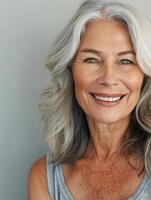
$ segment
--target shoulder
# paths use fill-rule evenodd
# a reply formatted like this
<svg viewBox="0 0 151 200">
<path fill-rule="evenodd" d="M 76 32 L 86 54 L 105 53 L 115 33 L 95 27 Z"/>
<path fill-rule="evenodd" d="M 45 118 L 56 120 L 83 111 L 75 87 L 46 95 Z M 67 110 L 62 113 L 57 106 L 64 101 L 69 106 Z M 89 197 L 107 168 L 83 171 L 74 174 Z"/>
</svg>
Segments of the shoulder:
<svg viewBox="0 0 151 200">
<path fill-rule="evenodd" d="M 31 167 L 29 171 L 28 178 L 28 199 L 31 200 L 42 200 L 40 199 L 47 200 L 51 200 L 49 196 L 48 190 L 47 188 L 47 184 L 46 167 L 46 157 L 42 157 L 34 162 Z"/>
</svg>

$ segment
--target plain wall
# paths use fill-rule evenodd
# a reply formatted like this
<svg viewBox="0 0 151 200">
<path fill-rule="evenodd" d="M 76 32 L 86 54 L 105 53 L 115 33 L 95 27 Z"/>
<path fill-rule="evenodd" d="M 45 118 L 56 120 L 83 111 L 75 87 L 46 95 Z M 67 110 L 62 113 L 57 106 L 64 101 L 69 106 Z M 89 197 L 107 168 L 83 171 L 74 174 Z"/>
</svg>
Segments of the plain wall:
<svg viewBox="0 0 151 200">
<path fill-rule="evenodd" d="M 1 0 L 0 3 L 0 200 L 23 200 L 27 199 L 27 176 L 29 168 L 34 160 L 45 154 L 48 149 L 42 140 L 42 130 L 40 124 L 40 114 L 38 108 L 40 97 L 40 93 L 44 83 L 49 77 L 49 71 L 45 68 L 44 63 L 51 47 L 52 42 L 58 32 L 63 29 L 64 25 L 68 22 L 70 18 L 82 0 Z M 145 11 L 148 17 L 151 10 L 151 4 L 149 0 L 145 1 L 139 0 L 133 0 L 131 4 L 135 4 L 140 8 Z"/>
</svg>

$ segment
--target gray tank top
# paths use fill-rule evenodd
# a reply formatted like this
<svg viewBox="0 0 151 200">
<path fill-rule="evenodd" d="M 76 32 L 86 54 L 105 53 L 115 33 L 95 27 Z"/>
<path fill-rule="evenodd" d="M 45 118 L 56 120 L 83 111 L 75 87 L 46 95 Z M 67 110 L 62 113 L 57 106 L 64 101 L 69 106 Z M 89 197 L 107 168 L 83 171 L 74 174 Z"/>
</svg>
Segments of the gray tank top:
<svg viewBox="0 0 151 200">
<path fill-rule="evenodd" d="M 64 178 L 62 166 L 61 164 L 55 165 L 51 164 L 50 159 L 50 153 L 47 153 L 46 165 L 47 177 L 48 188 L 49 194 L 52 200 L 74 200 L 74 199 L 67 186 Z M 148 174 L 146 174 L 143 179 L 136 191 L 133 194 L 128 200 L 151 200 L 151 181 L 147 175 Z"/>
</svg>

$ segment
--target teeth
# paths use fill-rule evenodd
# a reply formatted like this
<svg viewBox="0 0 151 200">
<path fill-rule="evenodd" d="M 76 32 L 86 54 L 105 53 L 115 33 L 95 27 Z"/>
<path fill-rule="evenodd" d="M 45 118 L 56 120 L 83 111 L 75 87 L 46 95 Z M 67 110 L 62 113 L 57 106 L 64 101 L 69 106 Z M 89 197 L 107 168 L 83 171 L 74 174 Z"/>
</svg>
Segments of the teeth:
<svg viewBox="0 0 151 200">
<path fill-rule="evenodd" d="M 94 95 L 97 100 L 109 101 L 110 102 L 119 100 L 121 97 L 122 96 L 118 97 L 106 97 L 98 96 Z"/>
</svg>

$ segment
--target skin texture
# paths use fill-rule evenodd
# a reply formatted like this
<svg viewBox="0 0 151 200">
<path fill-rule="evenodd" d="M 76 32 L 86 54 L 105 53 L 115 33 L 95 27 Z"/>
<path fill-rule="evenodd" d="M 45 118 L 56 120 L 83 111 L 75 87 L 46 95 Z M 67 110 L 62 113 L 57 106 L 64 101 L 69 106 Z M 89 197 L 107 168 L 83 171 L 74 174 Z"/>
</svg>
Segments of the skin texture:
<svg viewBox="0 0 151 200">
<path fill-rule="evenodd" d="M 63 171 L 66 184 L 68 187 L 75 200 L 125 200 L 132 195 L 139 185 L 144 175 L 138 176 L 138 174 L 145 164 L 137 160 L 134 156 L 130 157 L 132 162 L 137 169 L 132 169 L 128 164 L 124 157 L 120 156 L 120 147 L 130 120 L 130 115 L 138 102 L 144 76 L 137 63 L 134 50 L 127 30 L 123 25 L 116 21 L 110 20 L 98 20 L 87 25 L 86 31 L 81 41 L 79 49 L 74 61 L 72 68 L 73 77 L 75 85 L 75 92 L 78 103 L 85 112 L 90 131 L 91 140 L 85 153 L 82 158 L 75 162 L 70 164 L 63 164 Z M 45 168 L 45 158 L 42 158 L 34 163 L 29 174 L 29 200 L 50 200 L 48 195 Z M 105 106 L 98 104 L 90 93 L 104 93 L 111 94 L 118 93 L 125 95 L 117 105 L 111 106 Z M 120 52 L 132 50 L 134 52 L 132 53 L 125 54 Z"/>
</svg>

